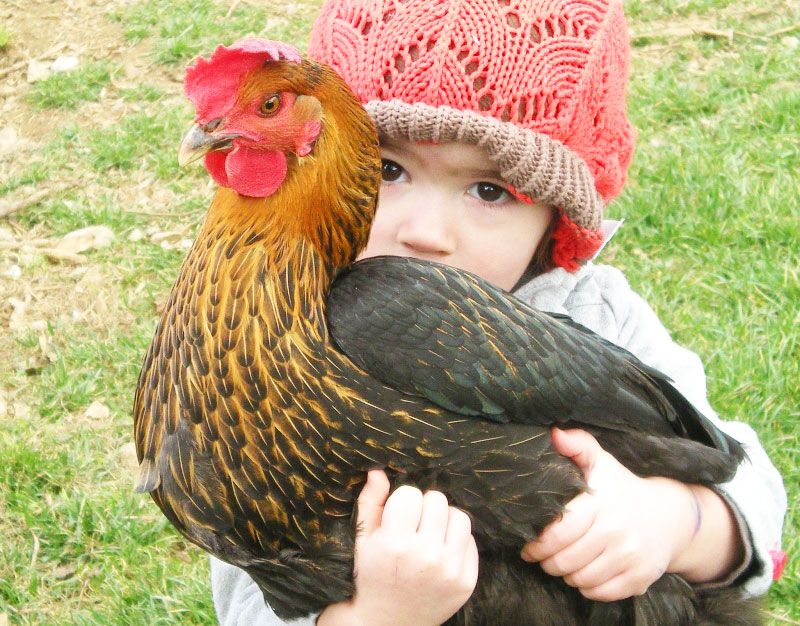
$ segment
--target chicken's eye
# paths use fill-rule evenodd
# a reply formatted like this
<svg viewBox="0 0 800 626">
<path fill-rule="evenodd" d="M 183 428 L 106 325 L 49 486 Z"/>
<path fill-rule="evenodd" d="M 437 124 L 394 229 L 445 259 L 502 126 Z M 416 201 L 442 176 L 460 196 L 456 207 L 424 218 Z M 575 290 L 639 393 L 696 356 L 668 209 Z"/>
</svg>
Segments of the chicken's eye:
<svg viewBox="0 0 800 626">
<path fill-rule="evenodd" d="M 280 109 L 281 105 L 281 99 L 279 95 L 273 95 L 265 100 L 260 106 L 259 113 L 263 116 L 269 116 L 274 114 Z"/>
</svg>

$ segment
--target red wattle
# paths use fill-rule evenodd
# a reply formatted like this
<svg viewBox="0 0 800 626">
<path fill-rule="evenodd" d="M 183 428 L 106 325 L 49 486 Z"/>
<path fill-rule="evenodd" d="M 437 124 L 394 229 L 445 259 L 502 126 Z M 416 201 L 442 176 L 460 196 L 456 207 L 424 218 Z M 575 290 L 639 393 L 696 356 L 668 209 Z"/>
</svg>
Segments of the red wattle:
<svg viewBox="0 0 800 626">
<path fill-rule="evenodd" d="M 284 180 L 287 170 L 287 163 L 284 154 L 279 151 L 265 151 L 238 146 L 228 153 L 224 163 L 224 169 L 227 175 L 227 183 L 220 183 L 231 188 L 242 196 L 255 197 L 266 197 L 273 194 Z M 212 175 L 217 180 L 216 176 L 209 170 Z"/>
<path fill-rule="evenodd" d="M 204 162 L 207 170 L 213 179 L 220 185 L 226 187 L 230 187 L 227 173 L 225 168 L 225 164 L 228 152 L 216 151 L 212 151 L 205 155 Z"/>
</svg>

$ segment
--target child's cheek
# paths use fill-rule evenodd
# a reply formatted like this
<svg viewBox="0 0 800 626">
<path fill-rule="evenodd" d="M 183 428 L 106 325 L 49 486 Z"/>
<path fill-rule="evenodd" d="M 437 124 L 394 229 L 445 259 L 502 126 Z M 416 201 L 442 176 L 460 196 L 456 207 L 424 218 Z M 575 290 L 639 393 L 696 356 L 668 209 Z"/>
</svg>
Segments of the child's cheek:
<svg viewBox="0 0 800 626">
<path fill-rule="evenodd" d="M 387 215 L 387 211 L 382 211 L 379 207 L 374 221 L 371 228 L 368 243 L 366 248 L 359 256 L 359 258 L 365 258 L 387 254 L 391 254 L 391 226 Z"/>
</svg>

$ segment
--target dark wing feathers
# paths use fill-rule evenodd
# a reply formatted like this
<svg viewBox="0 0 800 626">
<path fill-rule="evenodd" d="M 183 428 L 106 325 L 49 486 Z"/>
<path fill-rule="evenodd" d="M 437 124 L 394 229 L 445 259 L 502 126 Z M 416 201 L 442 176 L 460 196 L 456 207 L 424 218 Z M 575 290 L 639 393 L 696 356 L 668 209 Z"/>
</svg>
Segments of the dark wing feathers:
<svg viewBox="0 0 800 626">
<path fill-rule="evenodd" d="M 426 398 L 447 409 L 466 415 L 479 415 L 496 421 L 554 425 L 576 425 L 623 431 L 638 431 L 654 435 L 689 437 L 727 452 L 740 448 L 691 406 L 663 374 L 639 361 L 633 355 L 564 316 L 542 313 L 472 274 L 435 263 L 385 255 L 358 262 L 335 278 L 329 297 L 327 313 L 331 334 L 338 347 L 354 362 L 389 385 Z"/>
<path fill-rule="evenodd" d="M 672 379 L 658 370 L 640 361 L 628 351 L 616 345 L 565 315 L 549 312 L 547 315 L 585 335 L 589 335 L 606 348 L 634 362 L 637 368 L 648 378 L 652 385 L 643 386 L 642 390 L 658 408 L 662 414 L 675 414 L 674 428 L 677 435 L 709 444 L 725 453 L 740 454 L 739 444 L 733 440 L 697 411 L 694 407 L 672 384 Z"/>
</svg>

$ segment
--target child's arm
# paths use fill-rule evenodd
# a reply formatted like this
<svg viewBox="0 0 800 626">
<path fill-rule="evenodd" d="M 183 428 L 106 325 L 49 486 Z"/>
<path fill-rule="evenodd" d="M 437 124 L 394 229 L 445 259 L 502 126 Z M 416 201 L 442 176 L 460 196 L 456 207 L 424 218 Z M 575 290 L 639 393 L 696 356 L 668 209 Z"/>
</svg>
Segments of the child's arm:
<svg viewBox="0 0 800 626">
<path fill-rule="evenodd" d="M 666 478 L 639 478 L 602 449 L 590 434 L 580 430 L 564 431 L 553 429 L 553 443 L 562 454 L 571 458 L 585 473 L 591 490 L 579 496 L 567 505 L 567 513 L 543 532 L 539 540 L 528 544 L 523 551 L 523 559 L 539 562 L 545 571 L 554 576 L 560 576 L 591 600 L 612 601 L 642 593 L 666 571 L 680 574 L 692 582 L 709 582 L 725 577 L 742 561 L 744 548 L 731 510 L 715 492 L 702 486 L 685 484 Z"/>
<path fill-rule="evenodd" d="M 320 615 L 289 622 L 280 621 L 266 604 L 255 582 L 242 570 L 211 557 L 211 583 L 214 602 L 220 626 L 279 626 L 283 625 L 302 626 L 320 626 L 437 626 L 445 621 L 467 601 L 477 583 L 478 555 L 467 514 L 449 506 L 444 496 L 437 492 L 422 493 L 411 487 L 401 487 L 389 496 L 389 481 L 382 471 L 369 472 L 367 483 L 359 497 L 358 528 L 356 543 L 355 573 L 356 593 L 352 600 L 328 606 Z"/>
<path fill-rule="evenodd" d="M 770 461 L 752 428 L 741 422 L 721 421 L 708 403 L 703 366 L 697 355 L 675 344 L 653 311 L 630 287 L 621 272 L 613 268 L 589 264 L 572 275 L 558 269 L 538 277 L 516 292 L 518 296 L 542 310 L 570 315 L 578 322 L 631 351 L 646 363 L 660 370 L 672 378 L 676 387 L 705 415 L 716 423 L 718 427 L 742 443 L 748 457 L 731 481 L 716 488 L 734 518 L 744 554 L 729 578 L 718 583 L 724 585 L 734 583 L 750 596 L 766 593 L 772 579 L 773 566 L 771 552 L 780 549 L 783 518 L 786 511 L 786 495 L 781 477 Z"/>
</svg>

